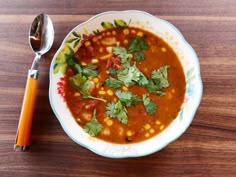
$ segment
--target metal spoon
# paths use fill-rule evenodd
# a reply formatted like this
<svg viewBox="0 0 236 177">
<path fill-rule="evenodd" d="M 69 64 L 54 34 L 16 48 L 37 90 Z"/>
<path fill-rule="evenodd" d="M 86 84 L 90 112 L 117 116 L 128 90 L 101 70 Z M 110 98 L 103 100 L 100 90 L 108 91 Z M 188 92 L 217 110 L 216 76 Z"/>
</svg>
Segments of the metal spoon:
<svg viewBox="0 0 236 177">
<path fill-rule="evenodd" d="M 38 79 L 38 67 L 41 56 L 47 52 L 51 47 L 53 43 L 54 39 L 54 30 L 52 22 L 49 16 L 45 14 L 39 14 L 34 20 L 31 26 L 29 33 L 29 42 L 32 49 L 36 55 L 32 64 L 31 69 L 29 68 L 27 81 L 25 91 L 20 118 L 18 126 L 14 148 L 16 150 L 25 151 L 30 144 L 30 139 L 31 129 L 33 117 L 33 113 L 37 87 Z"/>
</svg>

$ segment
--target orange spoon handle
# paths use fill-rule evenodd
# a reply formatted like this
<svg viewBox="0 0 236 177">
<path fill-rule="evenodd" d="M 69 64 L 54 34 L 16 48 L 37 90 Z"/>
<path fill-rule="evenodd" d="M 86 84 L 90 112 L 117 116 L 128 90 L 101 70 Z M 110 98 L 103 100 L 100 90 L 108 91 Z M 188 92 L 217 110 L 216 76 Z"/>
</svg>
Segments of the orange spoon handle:
<svg viewBox="0 0 236 177">
<path fill-rule="evenodd" d="M 33 116 L 34 107 L 35 103 L 36 93 L 38 81 L 38 71 L 36 70 L 29 70 L 26 86 L 25 91 L 22 107 L 21 111 L 20 118 L 18 126 L 14 148 L 16 150 L 26 150 L 27 148 L 30 144 L 30 139 L 31 131 Z"/>
</svg>

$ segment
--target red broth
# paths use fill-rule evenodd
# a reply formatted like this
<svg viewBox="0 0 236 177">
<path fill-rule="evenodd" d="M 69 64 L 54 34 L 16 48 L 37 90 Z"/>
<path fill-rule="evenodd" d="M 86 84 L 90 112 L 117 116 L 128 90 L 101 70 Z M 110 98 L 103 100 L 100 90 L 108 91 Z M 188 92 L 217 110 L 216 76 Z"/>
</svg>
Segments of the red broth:
<svg viewBox="0 0 236 177">
<path fill-rule="evenodd" d="M 67 68 L 65 80 L 65 100 L 74 118 L 82 128 L 92 119 L 94 109 L 96 109 L 96 119 L 103 128 L 96 135 L 97 138 L 110 142 L 122 144 L 127 143 L 134 143 L 146 140 L 158 134 L 166 128 L 175 118 L 179 112 L 184 99 L 185 89 L 186 82 L 182 66 L 177 56 L 170 46 L 157 36 L 147 31 L 132 27 L 118 28 L 108 29 L 90 37 L 82 42 L 82 44 L 75 54 L 76 62 L 82 66 L 92 63 L 98 67 L 98 75 L 95 77 L 88 77 L 93 85 L 89 92 L 92 96 L 104 99 L 106 102 L 92 99 L 84 98 L 82 94 L 76 88 L 71 85 L 69 78 L 74 76 L 76 73 L 73 67 L 69 66 Z M 117 70 L 123 69 L 119 56 L 110 51 L 113 46 L 120 46 L 125 48 L 129 52 L 129 41 L 138 36 L 147 42 L 149 48 L 141 50 L 145 57 L 144 60 L 134 61 L 134 52 L 130 52 L 131 66 L 135 63 L 137 68 L 148 78 L 151 78 L 152 71 L 158 69 L 163 66 L 168 65 L 168 77 L 169 87 L 161 89 L 161 94 L 164 93 L 164 96 L 158 96 L 156 92 L 150 93 L 145 86 L 141 86 L 136 83 L 130 87 L 126 86 L 122 83 L 119 88 L 112 88 L 103 82 L 111 76 L 117 80 L 117 75 L 110 75 L 108 71 L 111 66 Z M 128 91 L 139 96 L 142 99 L 143 94 L 147 94 L 148 98 L 157 105 L 157 109 L 155 113 L 150 114 L 145 107 L 143 101 L 138 102 L 135 106 L 126 107 L 128 120 L 126 124 L 122 123 L 115 117 L 111 117 L 106 114 L 106 108 L 108 103 L 112 102 L 116 103 L 119 99 L 115 94 L 117 90 L 124 92 Z"/>
</svg>

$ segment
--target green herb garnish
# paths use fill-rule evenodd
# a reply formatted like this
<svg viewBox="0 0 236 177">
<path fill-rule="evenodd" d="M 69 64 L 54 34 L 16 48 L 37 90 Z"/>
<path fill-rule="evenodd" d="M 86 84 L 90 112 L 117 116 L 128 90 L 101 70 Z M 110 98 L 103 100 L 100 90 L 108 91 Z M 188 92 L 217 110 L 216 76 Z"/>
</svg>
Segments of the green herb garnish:
<svg viewBox="0 0 236 177">
<path fill-rule="evenodd" d="M 90 63 L 82 67 L 82 72 L 85 76 L 90 77 L 96 77 L 98 74 L 97 68 L 99 68 L 95 65 Z"/>
<path fill-rule="evenodd" d="M 79 74 L 81 74 L 87 77 L 96 77 L 98 74 L 98 67 L 95 65 L 90 63 L 84 66 L 82 66 L 76 62 L 78 59 L 76 57 L 72 56 L 67 60 L 67 64 L 73 67 L 74 71 Z"/>
<path fill-rule="evenodd" d="M 142 98 L 143 99 L 143 103 L 146 111 L 150 114 L 155 114 L 157 110 L 157 104 L 150 99 L 145 93 Z"/>
<path fill-rule="evenodd" d="M 128 106 L 133 106 L 137 105 L 138 101 L 139 102 L 143 100 L 137 95 L 132 93 L 133 92 L 126 91 L 124 92 L 120 90 L 117 90 L 115 93 L 115 94 L 124 105 L 125 103 L 125 106 L 130 107 Z"/>
<path fill-rule="evenodd" d="M 92 118 L 89 122 L 84 125 L 84 131 L 86 132 L 91 136 L 95 136 L 103 129 L 103 125 L 98 122 L 96 118 L 96 110 L 95 108 L 93 112 L 93 116 Z"/>
<path fill-rule="evenodd" d="M 168 80 L 168 72 L 167 72 L 169 67 L 170 67 L 169 65 L 165 65 L 156 70 L 152 71 L 151 79 L 148 80 L 148 84 L 145 85 L 146 89 L 151 93 L 152 93 L 156 92 L 157 96 L 163 96 L 166 94 L 160 89 L 168 87 L 170 84 Z"/>
<path fill-rule="evenodd" d="M 121 102 L 120 100 L 116 102 L 111 102 L 107 104 L 106 109 L 106 115 L 112 118 L 117 118 L 121 123 L 126 124 L 128 123 L 127 111 L 125 107 Z"/>
<path fill-rule="evenodd" d="M 121 70 L 119 70 L 117 76 L 119 80 L 123 82 L 125 86 L 129 87 L 135 84 L 136 81 L 137 83 L 140 78 L 140 71 L 135 67 L 137 66 L 130 66 L 132 67 L 125 68 Z"/>
<path fill-rule="evenodd" d="M 147 83 L 148 85 L 148 81 L 144 74 L 137 68 L 135 62 L 134 65 L 127 68 L 122 69 L 124 70 L 119 70 L 117 76 L 119 80 L 123 82 L 125 86 L 129 87 L 135 84 L 136 83 L 137 83 L 142 86 L 146 85 Z"/>
<path fill-rule="evenodd" d="M 113 47 L 112 50 L 112 52 L 116 55 L 121 59 L 121 63 L 123 67 L 129 67 L 130 65 L 130 54 L 128 54 L 126 49 L 124 47 L 118 46 L 117 47 Z"/>
<path fill-rule="evenodd" d="M 167 71 L 170 66 L 169 65 L 165 65 L 161 67 L 157 70 L 152 71 L 152 76 L 151 76 L 153 80 L 156 84 L 159 84 L 161 88 L 163 87 L 165 88 L 169 86 L 168 77 L 168 73 Z"/>
<path fill-rule="evenodd" d="M 149 78 L 148 82 L 149 83 L 145 85 L 146 89 L 151 93 L 159 91 L 161 88 L 161 86 L 160 85 L 156 85 L 151 78 L 150 80 Z"/>
<path fill-rule="evenodd" d="M 140 61 L 145 59 L 145 56 L 143 52 L 141 51 L 137 52 L 135 52 L 134 55 L 134 60 Z"/>
<path fill-rule="evenodd" d="M 109 78 L 105 80 L 105 84 L 112 88 L 119 88 L 121 86 L 122 82 L 118 80 L 111 77 L 109 77 Z"/>
<path fill-rule="evenodd" d="M 75 76 L 69 78 L 71 85 L 79 91 L 83 96 L 83 98 L 88 98 L 98 100 L 105 102 L 107 101 L 101 98 L 94 97 L 90 95 L 89 90 L 92 86 L 93 88 L 93 82 L 89 80 L 88 79 L 87 77 L 80 74 L 76 74 Z"/>
<path fill-rule="evenodd" d="M 108 73 L 111 75 L 116 75 L 117 73 L 117 68 L 115 68 L 111 67 L 110 69 L 109 67 Z"/>
<path fill-rule="evenodd" d="M 143 50 L 147 50 L 149 47 L 148 43 L 141 37 L 139 36 L 136 37 L 131 39 L 130 40 L 128 43 L 129 51 L 132 52 L 139 52 Z"/>
</svg>

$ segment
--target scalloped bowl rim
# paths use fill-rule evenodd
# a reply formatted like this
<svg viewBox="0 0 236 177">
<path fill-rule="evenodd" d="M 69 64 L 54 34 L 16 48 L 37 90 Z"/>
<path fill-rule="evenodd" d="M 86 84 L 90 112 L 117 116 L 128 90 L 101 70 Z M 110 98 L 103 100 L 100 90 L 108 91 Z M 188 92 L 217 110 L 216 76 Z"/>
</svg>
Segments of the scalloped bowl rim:
<svg viewBox="0 0 236 177">
<path fill-rule="evenodd" d="M 162 149 L 169 144 L 181 136 L 186 130 L 190 125 L 193 119 L 199 105 L 202 97 L 203 87 L 201 79 L 200 70 L 200 66 L 198 58 L 194 50 L 185 39 L 179 30 L 175 26 L 168 22 L 162 19 L 156 17 L 146 12 L 137 10 L 128 10 L 126 11 L 109 11 L 101 13 L 96 15 L 84 22 L 78 25 L 71 30 L 64 39 L 60 47 L 55 54 L 51 63 L 50 70 L 49 78 L 50 82 L 49 87 L 49 100 L 53 111 L 67 135 L 75 142 L 80 145 L 88 149 L 97 154 L 106 157 L 115 158 L 138 157 L 148 155 L 158 151 Z M 146 150 L 146 146 L 152 145 L 153 138 L 139 143 L 135 143 L 127 145 L 119 144 L 114 144 L 100 140 L 96 139 L 96 144 L 84 142 L 80 139 L 77 139 L 75 135 L 71 133 L 66 121 L 65 123 L 58 111 L 57 105 L 54 102 L 53 91 L 56 91 L 52 89 L 53 85 L 52 81 L 53 79 L 53 64 L 55 61 L 56 57 L 63 48 L 65 44 L 66 39 L 69 37 L 72 32 L 78 30 L 84 26 L 88 25 L 98 18 L 108 15 L 114 15 L 114 14 L 118 16 L 124 14 L 135 14 L 145 16 L 158 23 L 162 23 L 172 29 L 175 33 L 176 37 L 180 40 L 181 46 L 187 50 L 191 53 L 191 60 L 194 64 L 195 81 L 196 81 L 198 89 L 195 94 L 195 101 L 194 101 L 190 112 L 187 119 L 182 128 L 178 130 L 174 136 L 170 136 L 167 140 L 162 138 L 162 134 L 170 129 L 169 127 L 174 124 L 173 122 L 177 122 L 176 119 L 166 128 L 159 134 L 156 136 L 159 136 L 159 144 L 154 148 L 148 149 Z M 104 151 L 104 146 L 108 146 L 107 149 L 115 147 L 115 152 L 111 151 Z M 134 153 L 131 149 L 135 146 L 135 151 Z M 119 150 L 119 148 L 123 149 L 120 151 Z M 143 152 L 142 148 L 145 149 Z M 99 148 L 102 147 L 102 149 Z"/>
</svg>

